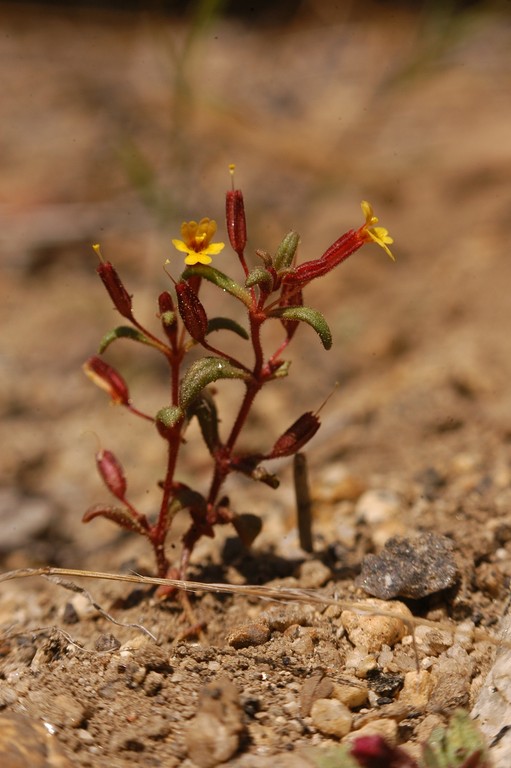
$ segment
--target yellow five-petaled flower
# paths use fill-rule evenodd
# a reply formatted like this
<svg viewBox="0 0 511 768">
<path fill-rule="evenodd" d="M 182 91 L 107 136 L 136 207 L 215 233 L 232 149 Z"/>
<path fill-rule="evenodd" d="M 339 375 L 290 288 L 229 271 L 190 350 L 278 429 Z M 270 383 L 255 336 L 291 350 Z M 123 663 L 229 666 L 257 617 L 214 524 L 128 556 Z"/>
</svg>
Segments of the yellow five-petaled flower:
<svg viewBox="0 0 511 768">
<path fill-rule="evenodd" d="M 203 218 L 197 223 L 196 221 L 182 222 L 181 229 L 182 240 L 176 239 L 171 240 L 174 246 L 178 251 L 187 254 L 184 261 L 188 265 L 202 264 L 206 265 L 212 262 L 211 256 L 219 254 L 224 247 L 224 243 L 210 243 L 217 229 L 217 225 L 215 221 L 208 218 Z"/>
<path fill-rule="evenodd" d="M 395 242 L 389 234 L 386 228 L 379 226 L 375 226 L 379 220 L 374 214 L 373 209 L 370 203 L 366 201 L 361 201 L 361 208 L 366 220 L 364 225 L 358 231 L 363 235 L 365 235 L 367 240 L 371 240 L 383 248 L 390 258 L 395 261 L 395 257 L 387 246 Z"/>
</svg>

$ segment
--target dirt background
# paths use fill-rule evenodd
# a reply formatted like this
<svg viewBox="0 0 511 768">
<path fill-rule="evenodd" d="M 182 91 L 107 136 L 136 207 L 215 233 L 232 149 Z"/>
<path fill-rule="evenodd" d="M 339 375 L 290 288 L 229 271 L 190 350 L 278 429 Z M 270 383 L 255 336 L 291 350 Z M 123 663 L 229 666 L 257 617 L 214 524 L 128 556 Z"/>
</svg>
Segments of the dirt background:
<svg viewBox="0 0 511 768">
<path fill-rule="evenodd" d="M 304 410 L 315 409 L 339 385 L 322 412 L 322 429 L 307 450 L 315 504 L 315 558 L 306 557 L 298 546 L 290 468 L 284 465 L 278 492 L 236 480 L 228 488 L 235 508 L 261 515 L 265 526 L 251 553 L 241 551 L 228 531 L 196 548 L 190 576 L 202 580 L 310 587 L 343 599 L 367 597 L 354 582 L 365 554 L 380 550 L 389 536 L 434 532 L 452 540 L 458 571 L 456 586 L 427 599 L 405 601 L 416 616 L 495 628 L 505 611 L 511 568 L 511 364 L 509 350 L 511 262 L 507 258 L 511 195 L 511 18 L 507 4 L 366 4 L 305 1 L 238 14 L 208 2 L 182 13 L 1 3 L 0 54 L 2 81 L 0 148 L 1 367 L 0 556 L 2 571 L 43 564 L 115 571 L 152 569 L 148 548 L 105 522 L 80 523 L 85 508 L 108 498 L 93 466 L 98 440 L 124 461 L 134 502 L 150 512 L 163 466 L 162 444 L 149 428 L 110 406 L 81 373 L 81 365 L 117 320 L 97 278 L 91 243 L 99 241 L 134 293 L 137 316 L 155 327 L 155 298 L 169 283 L 162 269 L 183 218 L 214 217 L 225 240 L 223 213 L 228 164 L 234 161 L 247 206 L 250 247 L 272 251 L 289 228 L 300 231 L 302 260 L 319 256 L 340 233 L 361 223 L 359 201 L 367 198 L 395 239 L 395 265 L 375 245 L 358 253 L 322 284 L 310 285 L 307 302 L 323 311 L 334 333 L 334 348 L 326 353 L 308 327 L 297 337 L 290 377 L 271 388 L 249 426 L 246 445 L 266 447 Z M 155 645 L 135 629 L 115 626 L 70 593 L 40 578 L 2 584 L 0 686 L 0 749 L 5 765 L 144 766 L 206 765 L 214 749 L 196 716 L 201 688 L 225 674 L 236 684 L 238 695 L 219 682 L 223 723 L 235 746 L 224 759 L 237 766 L 296 765 L 302 750 L 340 743 L 305 711 L 303 685 L 320 670 L 335 682 L 363 680 L 363 659 L 335 611 L 281 606 L 282 619 L 263 619 L 271 634 L 258 645 L 236 650 L 226 639 L 246 619 L 257 625 L 269 604 L 252 599 L 203 595 L 192 602 L 196 617 L 206 625 L 203 636 L 180 642 L 184 624 L 180 607 L 120 584 L 86 583 L 96 600 L 119 621 L 141 623 L 159 638 Z M 457 706 L 472 707 L 492 658 L 487 642 L 419 646 L 422 666 L 436 681 L 421 699 L 399 689 L 416 664 L 407 638 L 372 655 L 378 675 L 398 680 L 353 709 L 352 733 L 374 720 L 390 723 L 390 737 L 412 751 Z M 167 402 L 162 370 L 150 354 L 121 344 L 109 357 L 131 382 L 137 406 L 155 411 Z M 207 482 L 207 461 L 192 433 L 180 476 Z M 177 520 L 168 545 L 177 555 L 185 521 Z M 240 392 L 230 384 L 219 393 L 228 419 L 230 400 Z M 26 755 L 15 762 L 14 743 L 25 745 Z M 439 685 L 451 669 L 451 688 Z"/>
</svg>

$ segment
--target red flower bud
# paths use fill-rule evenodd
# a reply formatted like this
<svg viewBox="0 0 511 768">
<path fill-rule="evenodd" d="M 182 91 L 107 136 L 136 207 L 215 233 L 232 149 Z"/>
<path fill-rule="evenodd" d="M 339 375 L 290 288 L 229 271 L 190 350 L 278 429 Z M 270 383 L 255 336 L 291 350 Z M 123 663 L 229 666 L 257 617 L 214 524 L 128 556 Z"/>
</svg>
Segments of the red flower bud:
<svg viewBox="0 0 511 768">
<path fill-rule="evenodd" d="M 245 248 L 247 240 L 245 211 L 243 197 L 241 190 L 232 189 L 226 193 L 226 217 L 227 229 L 231 245 L 236 253 L 242 254 Z"/>
<path fill-rule="evenodd" d="M 208 322 L 206 312 L 196 293 L 186 281 L 176 283 L 176 289 L 179 312 L 186 328 L 191 337 L 199 342 L 203 341 L 207 332 Z"/>
<path fill-rule="evenodd" d="M 102 449 L 96 455 L 96 463 L 100 474 L 105 484 L 114 496 L 124 502 L 127 486 L 124 471 L 120 463 L 112 452 Z"/>
<path fill-rule="evenodd" d="M 271 451 L 265 458 L 268 459 L 279 458 L 293 455 L 314 436 L 320 426 L 320 421 L 318 415 L 311 412 L 306 412 L 295 421 L 279 438 L 276 442 Z"/>
<path fill-rule="evenodd" d="M 303 286 L 315 278 L 320 277 L 329 272 L 362 246 L 366 242 L 361 235 L 359 231 L 350 230 L 335 241 L 320 258 L 315 260 L 306 262 L 293 269 L 282 277 L 282 282 L 287 285 Z"/>
<path fill-rule="evenodd" d="M 98 356 L 93 356 L 87 360 L 83 367 L 85 374 L 98 386 L 110 394 L 113 403 L 128 406 L 130 405 L 129 389 L 123 377 L 111 366 Z"/>
<path fill-rule="evenodd" d="M 125 288 L 116 270 L 110 262 L 100 262 L 96 269 L 102 281 L 116 308 L 120 313 L 124 317 L 131 320 L 133 319 L 132 310 L 132 298 Z"/>
</svg>

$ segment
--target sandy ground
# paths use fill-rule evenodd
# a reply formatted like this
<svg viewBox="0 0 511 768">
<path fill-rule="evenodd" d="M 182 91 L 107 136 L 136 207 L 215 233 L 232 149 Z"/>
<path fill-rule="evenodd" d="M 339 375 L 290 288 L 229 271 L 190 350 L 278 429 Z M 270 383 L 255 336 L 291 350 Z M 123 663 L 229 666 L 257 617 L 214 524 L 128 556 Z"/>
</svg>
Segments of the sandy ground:
<svg viewBox="0 0 511 768">
<path fill-rule="evenodd" d="M 326 281 L 311 285 L 306 301 L 326 314 L 335 346 L 326 353 L 309 327 L 299 330 L 290 375 L 262 400 L 246 439 L 271 443 L 303 410 L 315 409 L 337 387 L 321 414 L 322 428 L 307 450 L 315 505 L 315 557 L 308 557 L 298 548 L 290 468 L 284 465 L 279 492 L 237 480 L 228 488 L 237 510 L 260 514 L 265 526 L 250 553 L 243 553 L 226 533 L 197 546 L 190 575 L 198 579 L 314 588 L 342 599 L 367 599 L 356 579 L 366 554 L 380 551 L 389 537 L 432 533 L 452 541 L 456 584 L 422 599 L 400 597 L 416 617 L 480 628 L 484 634 L 472 641 L 423 639 L 420 662 L 430 684 L 422 700 L 406 693 L 406 674 L 417 674 L 408 635 L 372 653 L 377 677 L 395 677 L 381 696 L 362 673 L 360 649 L 335 609 L 287 607 L 281 620 L 260 618 L 269 605 L 253 599 L 201 595 L 192 606 L 206 633 L 183 643 L 181 609 L 123 585 L 86 582 L 95 599 L 121 623 L 141 623 L 159 638 L 156 645 L 131 628 L 114 626 L 60 587 L 36 579 L 2 584 L 0 622 L 5 634 L 0 665 L 0 753 L 13 740 L 28 745 L 25 765 L 128 766 L 207 765 L 208 743 L 198 755 L 190 745 L 204 733 L 194 720 L 202 687 L 227 673 L 239 693 L 220 688 L 232 708 L 234 750 L 224 759 L 241 766 L 289 765 L 306 749 L 336 745 L 344 737 L 326 732 L 303 703 L 305 683 L 320 671 L 335 683 L 359 680 L 373 693 L 352 709 L 351 734 L 375 720 L 386 722 L 391 737 L 417 755 L 418 744 L 457 707 L 472 708 L 494 653 L 483 632 L 497 631 L 505 610 L 511 568 L 510 363 L 507 351 L 511 314 L 506 236 L 509 222 L 511 162 L 511 62 L 509 13 L 371 6 L 358 15 L 348 4 L 306 3 L 279 21 L 216 15 L 193 19 L 1 4 L 0 56 L 3 76 L 0 147 L 1 368 L 0 551 L 3 570 L 43 564 L 115 571 L 153 568 L 148 548 L 105 521 L 81 525 L 81 515 L 91 504 L 108 499 L 93 465 L 98 442 L 118 453 L 126 467 L 133 500 L 150 511 L 162 470 L 161 444 L 152 431 L 109 405 L 80 370 L 116 318 L 97 278 L 91 243 L 99 241 L 134 293 L 137 314 L 153 323 L 157 295 L 169 285 L 162 268 L 182 219 L 213 216 L 226 240 L 222 218 L 229 163 L 234 161 L 247 206 L 250 249 L 273 250 L 289 228 L 301 232 L 301 260 L 317 257 L 344 231 L 361 223 L 359 200 L 368 199 L 395 240 L 395 265 L 376 246 L 363 249 Z M 165 404 L 166 384 L 154 358 L 125 344 L 108 356 L 130 380 L 141 406 L 156 410 Z M 268 638 L 240 650 L 228 639 L 246 619 L 269 627 Z M 181 472 L 184 480 L 207 478 L 207 463 L 192 435 Z M 178 555 L 185 520 L 177 520 L 168 547 Z M 236 390 L 227 386 L 218 395 L 226 411 Z M 40 722 L 51 723 L 53 736 L 36 730 Z"/>
</svg>

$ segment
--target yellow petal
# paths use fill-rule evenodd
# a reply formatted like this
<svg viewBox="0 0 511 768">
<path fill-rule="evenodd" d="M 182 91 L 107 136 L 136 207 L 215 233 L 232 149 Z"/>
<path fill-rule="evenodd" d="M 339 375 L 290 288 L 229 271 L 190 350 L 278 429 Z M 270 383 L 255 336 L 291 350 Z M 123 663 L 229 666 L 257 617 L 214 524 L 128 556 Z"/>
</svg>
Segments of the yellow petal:
<svg viewBox="0 0 511 768">
<path fill-rule="evenodd" d="M 363 200 L 361 203 L 361 207 L 366 221 L 366 226 L 371 226 L 378 222 L 378 218 L 374 214 L 373 208 L 371 204 L 367 201 Z"/>
<path fill-rule="evenodd" d="M 172 239 L 172 243 L 177 250 L 184 253 L 189 253 L 190 251 L 189 247 L 187 246 L 185 242 L 182 241 L 177 239 Z"/>
<path fill-rule="evenodd" d="M 225 245 L 226 244 L 218 242 L 220 243 L 212 243 L 205 249 L 201 252 L 212 255 L 216 255 L 220 253 L 223 249 Z"/>
</svg>

